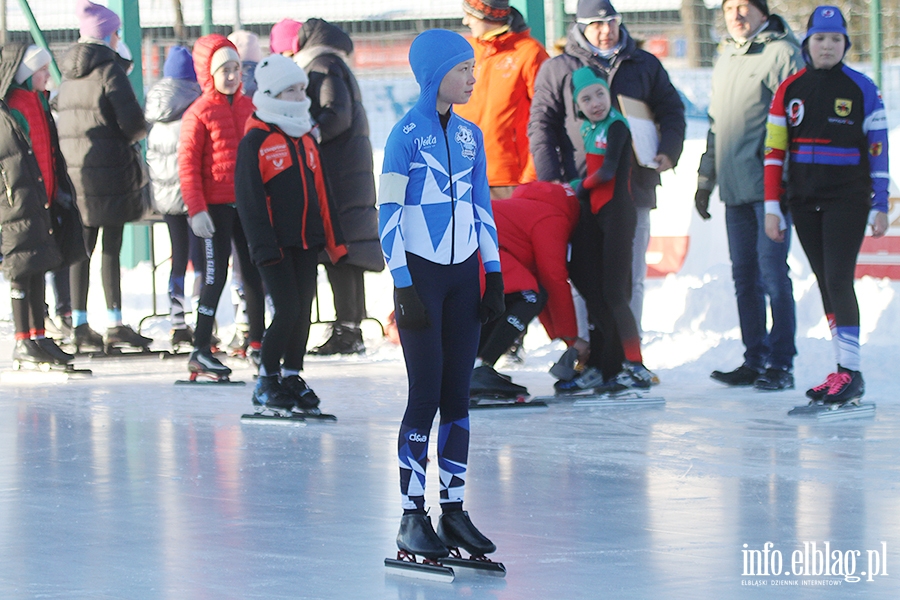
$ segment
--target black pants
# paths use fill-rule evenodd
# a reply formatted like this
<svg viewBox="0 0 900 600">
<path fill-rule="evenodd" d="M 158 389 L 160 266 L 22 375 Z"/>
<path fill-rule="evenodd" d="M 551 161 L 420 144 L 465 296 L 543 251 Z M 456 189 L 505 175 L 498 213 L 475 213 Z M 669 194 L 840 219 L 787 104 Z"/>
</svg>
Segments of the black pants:
<svg viewBox="0 0 900 600">
<path fill-rule="evenodd" d="M 833 314 L 837 327 L 859 327 L 859 308 L 854 286 L 854 276 L 858 256 L 865 234 L 869 210 L 865 203 L 829 202 L 818 206 L 791 208 L 797 234 L 818 283 L 826 315 Z"/>
<path fill-rule="evenodd" d="M 624 359 L 634 360 L 639 357 L 640 340 L 634 316 L 629 307 L 632 287 L 632 250 L 636 219 L 636 213 L 633 202 L 615 197 L 594 216 L 585 205 L 571 239 L 572 248 L 569 269 L 570 280 L 585 300 L 588 311 L 591 353 L 587 364 L 600 370 L 606 380 L 620 373 Z M 626 346 L 631 349 L 632 355 L 627 357 Z M 633 353 L 634 344 L 638 350 L 637 358 Z"/>
<path fill-rule="evenodd" d="M 120 256 L 123 238 L 123 226 L 107 226 L 102 228 L 102 239 L 101 276 L 108 310 L 121 310 L 121 283 Z M 72 309 L 86 312 L 89 287 L 90 269 L 90 258 L 84 261 L 71 265 L 70 272 L 72 295 Z M 88 257 L 92 255 L 100 234 L 100 227 L 84 227 L 84 236 Z"/>
<path fill-rule="evenodd" d="M 194 235 L 189 226 L 186 213 L 176 215 L 163 215 L 163 219 L 166 224 L 170 238 L 171 252 L 171 266 L 168 284 L 168 292 L 170 303 L 170 320 L 173 328 L 185 327 L 186 294 L 185 289 L 185 275 L 189 260 L 196 260 L 194 268 L 198 271 L 202 269 L 203 261 L 191 257 L 202 256 L 202 242 Z"/>
<path fill-rule="evenodd" d="M 334 265 L 327 261 L 325 268 L 333 293 L 336 318 L 337 323 L 353 323 L 358 325 L 366 316 L 364 280 L 364 269 L 355 265 L 344 264 Z"/>
<path fill-rule="evenodd" d="M 233 240 L 233 248 L 237 255 L 233 267 L 232 278 L 237 270 L 246 306 L 248 324 L 248 334 L 250 343 L 262 341 L 265 328 L 265 293 L 260 272 L 251 259 L 248 244 L 239 218 L 235 217 L 232 230 Z"/>
<path fill-rule="evenodd" d="M 51 279 L 56 299 L 55 310 L 55 315 L 59 317 L 71 315 L 72 310 L 70 277 L 70 270 L 68 266 L 64 266 L 51 272 Z M 45 314 L 49 314 L 49 310 L 45 309 Z"/>
<path fill-rule="evenodd" d="M 33 333 L 43 332 L 44 328 L 45 293 L 44 273 L 24 275 L 10 281 L 10 293 L 16 339 L 29 339 Z"/>
<path fill-rule="evenodd" d="M 208 205 L 208 211 L 213 223 L 215 231 L 212 237 L 203 239 L 204 253 L 204 263 L 203 284 L 197 309 L 197 315 L 194 339 L 194 347 L 203 349 L 210 346 L 215 314 L 227 277 L 228 262 L 231 252 L 232 231 L 236 220 L 236 210 L 234 205 Z"/>
<path fill-rule="evenodd" d="M 283 360 L 284 369 L 302 371 L 310 327 L 310 312 L 316 288 L 318 260 L 318 251 L 294 247 L 282 248 L 285 257 L 277 264 L 258 267 L 262 278 L 271 297 L 275 312 L 263 339 L 261 353 L 261 363 L 268 375 L 277 374 Z"/>
<path fill-rule="evenodd" d="M 542 311 L 548 296 L 544 289 L 538 291 L 528 290 L 505 295 L 506 310 L 499 318 L 487 324 L 482 325 L 478 354 L 484 363 L 492 366 L 513 344 L 527 328 L 529 323 Z"/>
</svg>

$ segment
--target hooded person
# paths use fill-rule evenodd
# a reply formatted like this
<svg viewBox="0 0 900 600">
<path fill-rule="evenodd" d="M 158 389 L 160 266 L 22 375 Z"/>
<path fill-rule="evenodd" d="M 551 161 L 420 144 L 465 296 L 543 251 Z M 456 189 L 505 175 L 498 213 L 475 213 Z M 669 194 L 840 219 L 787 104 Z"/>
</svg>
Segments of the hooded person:
<svg viewBox="0 0 900 600">
<path fill-rule="evenodd" d="M 334 263 L 346 256 L 339 226 L 332 216 L 334 209 L 316 141 L 310 133 L 313 123 L 309 113 L 310 102 L 305 93 L 307 74 L 287 56 L 274 54 L 263 59 L 256 68 L 255 75 L 259 87 L 253 98 L 256 109 L 239 147 L 235 178 L 236 204 L 252 259 L 259 269 L 272 302 L 274 314 L 263 339 L 258 380 L 252 398 L 255 407 L 284 415 L 296 411 L 317 414 L 319 399 L 301 376 L 309 334 L 311 307 L 315 296 L 319 252 L 324 251 Z"/>
<path fill-rule="evenodd" d="M 264 297 L 261 280 L 250 258 L 235 207 L 234 176 L 238 146 L 254 107 L 250 98 L 242 93 L 240 57 L 233 43 L 220 34 L 211 34 L 197 39 L 192 54 L 195 71 L 203 94 L 183 113 L 178 156 L 178 166 L 182 195 L 192 231 L 203 240 L 206 262 L 206 274 L 198 303 L 193 351 L 187 365 L 193 379 L 201 375 L 217 380 L 229 377 L 230 369 L 213 356 L 211 346 L 214 317 L 226 279 L 233 238 L 240 263 L 250 325 L 250 344 L 253 349 L 259 350 L 264 329 Z"/>
<path fill-rule="evenodd" d="M 192 331 L 185 321 L 187 303 L 185 291 L 185 275 L 189 256 L 198 271 L 203 263 L 201 243 L 190 231 L 187 219 L 187 210 L 183 201 L 178 169 L 178 150 L 183 113 L 201 94 L 190 50 L 183 46 L 175 46 L 170 49 L 163 68 L 163 77 L 146 92 L 145 116 L 151 128 L 147 140 L 147 161 L 153 193 L 154 207 L 163 217 L 169 233 L 172 256 L 168 289 L 170 306 L 171 340 L 173 348 L 192 342 Z"/>
<path fill-rule="evenodd" d="M 258 36 L 250 31 L 243 30 L 239 30 L 229 34 L 228 39 L 234 43 L 241 59 L 243 92 L 247 95 L 252 97 L 257 88 L 254 74 L 257 64 L 262 60 L 263 56 Z"/>
<path fill-rule="evenodd" d="M 469 383 L 478 345 L 480 322 L 497 318 L 504 309 L 497 234 L 490 203 L 483 136 L 477 126 L 453 113 L 453 104 L 467 102 L 474 85 L 474 49 L 460 34 L 436 28 L 422 33 L 412 42 L 409 54 L 410 65 L 422 92 L 417 102 L 394 126 L 387 141 L 379 194 L 379 226 L 383 252 L 395 286 L 395 315 L 407 368 L 409 397 L 399 434 L 398 449 L 403 516 L 397 539 L 399 559 L 417 554 L 433 560 L 447 555 L 447 548 L 460 546 L 479 557 L 497 548 L 477 530 L 462 509 L 469 438 Z M 442 513 L 436 534 L 425 511 L 425 473 L 432 422 L 439 410 L 438 461 Z M 486 281 L 483 297 L 479 285 L 479 260 L 483 263 Z"/>
<path fill-rule="evenodd" d="M 328 340 L 310 351 L 314 355 L 356 354 L 366 352 L 360 324 L 366 315 L 364 272 L 382 272 L 384 264 L 379 241 L 373 158 L 369 126 L 358 83 L 347 62 L 353 51 L 353 43 L 349 35 L 335 25 L 321 19 L 308 19 L 298 33 L 299 50 L 292 58 L 310 76 L 307 91 L 311 103 L 310 112 L 318 127 L 320 138 L 320 153 L 330 184 L 339 222 L 348 246 L 349 256 L 339 264 L 332 264 L 323 253 L 321 257 L 332 288 L 336 315 Z"/>
<path fill-rule="evenodd" d="M 63 77 L 56 100 L 60 143 L 76 193 L 78 207 L 85 226 L 85 239 L 89 254 L 93 252 L 102 229 L 102 259 L 101 271 L 106 300 L 108 326 L 105 340 L 88 326 L 87 302 L 90 273 L 89 260 L 78 263 L 70 268 L 75 349 L 103 350 L 106 346 L 129 346 L 147 348 L 152 340 L 137 333 L 122 322 L 122 306 L 120 254 L 124 224 L 141 218 L 144 211 L 142 189 L 147 182 L 143 159 L 138 144 L 147 135 L 147 123 L 126 72 L 131 63 L 116 53 L 120 18 L 109 9 L 85 0 L 80 0 L 76 6 L 81 38 L 66 54 L 60 65 Z"/>
</svg>

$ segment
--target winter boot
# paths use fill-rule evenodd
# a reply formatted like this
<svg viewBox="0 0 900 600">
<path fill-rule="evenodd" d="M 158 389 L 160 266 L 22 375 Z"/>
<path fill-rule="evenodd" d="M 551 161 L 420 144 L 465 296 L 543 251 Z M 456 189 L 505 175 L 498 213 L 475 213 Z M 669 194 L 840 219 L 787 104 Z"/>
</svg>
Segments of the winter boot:
<svg viewBox="0 0 900 600">
<path fill-rule="evenodd" d="M 98 333 L 90 328 L 89 324 L 85 323 L 74 328 L 73 333 L 73 342 L 76 349 L 76 353 L 80 353 L 85 348 L 95 351 L 103 352 L 105 348 L 103 337 Z"/>
<path fill-rule="evenodd" d="M 107 329 L 106 336 L 107 347 L 111 348 L 115 347 L 128 346 L 136 348 L 148 349 L 153 340 L 134 331 L 130 326 L 124 325 L 118 325 Z"/>
<path fill-rule="evenodd" d="M 252 401 L 255 407 L 259 407 L 264 406 L 269 409 L 287 416 L 291 411 L 295 403 L 294 398 L 280 385 L 277 375 L 262 375 L 258 377 L 256 386 L 253 392 Z"/>
<path fill-rule="evenodd" d="M 775 368 L 770 367 L 766 369 L 764 373 L 759 376 L 753 385 L 757 390 L 764 391 L 778 391 L 794 389 L 794 379 L 793 375 L 789 369 Z"/>
<path fill-rule="evenodd" d="M 20 339 L 16 341 L 13 353 L 13 360 L 17 368 L 24 364 L 33 366 L 42 365 L 51 365 L 56 364 L 55 358 L 47 353 L 37 344 L 36 340 L 30 339 Z"/>
<path fill-rule="evenodd" d="M 438 559 L 448 556 L 449 550 L 435 532 L 428 515 L 414 513 L 401 516 L 401 525 L 396 540 L 398 548 L 402 551 L 432 560 Z"/>
<path fill-rule="evenodd" d="M 759 370 L 750 367 L 746 365 L 742 365 L 734 370 L 729 372 L 713 371 L 709 377 L 726 385 L 734 387 L 753 386 L 761 374 Z"/>
<path fill-rule="evenodd" d="M 333 323 L 331 327 L 331 334 L 328 340 L 321 345 L 310 350 L 308 354 L 320 356 L 329 356 L 338 354 L 345 355 L 365 353 L 365 347 L 363 341 L 361 329 L 358 324 L 352 323 Z"/>
<path fill-rule="evenodd" d="M 838 366 L 838 372 L 823 401 L 826 404 L 844 404 L 850 402 L 858 403 L 859 398 L 863 396 L 865 392 L 864 380 L 860 371 L 854 371 Z"/>
<path fill-rule="evenodd" d="M 298 375 L 292 375 L 282 379 L 281 385 L 284 390 L 293 400 L 293 402 L 299 412 L 312 411 L 317 411 L 321 400 L 302 378 Z"/>
<path fill-rule="evenodd" d="M 46 338 L 39 338 L 35 341 L 41 349 L 43 351 L 48 355 L 53 357 L 56 364 L 61 365 L 67 365 L 74 359 L 73 355 L 63 351 L 52 339 L 44 337 Z"/>
<path fill-rule="evenodd" d="M 519 396 L 528 394 L 527 388 L 513 383 L 508 379 L 502 376 L 494 370 L 491 366 L 484 364 L 473 369 L 470 385 L 470 396 L 497 396 L 503 398 L 514 398 Z"/>
<path fill-rule="evenodd" d="M 223 364 L 214 356 L 209 348 L 204 349 L 195 349 L 189 357 L 188 368 L 191 373 L 208 375 L 217 378 L 227 377 L 232 373 L 231 369 Z"/>
<path fill-rule="evenodd" d="M 462 548 L 475 557 L 491 553 L 496 551 L 496 546 L 475 528 L 470 519 L 467 512 L 459 510 L 443 513 L 439 519 L 437 531 L 437 535 L 444 544 L 450 548 Z"/>
</svg>

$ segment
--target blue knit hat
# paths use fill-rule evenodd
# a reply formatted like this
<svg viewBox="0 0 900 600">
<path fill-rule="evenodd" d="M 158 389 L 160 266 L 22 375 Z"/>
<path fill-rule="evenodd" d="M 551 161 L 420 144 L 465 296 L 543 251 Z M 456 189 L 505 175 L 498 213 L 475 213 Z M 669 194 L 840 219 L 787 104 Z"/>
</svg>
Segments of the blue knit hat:
<svg viewBox="0 0 900 600">
<path fill-rule="evenodd" d="M 846 43 L 845 50 L 850 48 L 851 44 L 847 31 L 847 26 L 846 21 L 839 8 L 835 6 L 823 5 L 816 8 L 808 20 L 807 32 L 802 45 L 805 48 L 811 36 L 821 33 L 840 33 L 845 37 Z"/>
<path fill-rule="evenodd" d="M 174 79 L 180 79 L 192 81 L 196 81 L 197 79 L 191 52 L 185 46 L 176 46 L 172 47 L 164 64 L 163 75 Z"/>
</svg>

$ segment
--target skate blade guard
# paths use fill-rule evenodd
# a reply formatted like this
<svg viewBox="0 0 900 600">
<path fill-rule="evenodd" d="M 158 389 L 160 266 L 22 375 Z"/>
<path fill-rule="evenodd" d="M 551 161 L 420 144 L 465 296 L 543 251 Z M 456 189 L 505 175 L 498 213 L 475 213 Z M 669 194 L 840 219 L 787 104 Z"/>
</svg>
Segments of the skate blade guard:
<svg viewBox="0 0 900 600">
<path fill-rule="evenodd" d="M 537 398 L 533 398 L 528 395 L 519 395 L 515 397 L 503 396 L 488 394 L 479 394 L 470 396 L 469 409 L 494 409 L 498 408 L 533 409 L 547 409 L 547 403 Z"/>
<path fill-rule="evenodd" d="M 795 407 L 788 412 L 788 416 L 815 419 L 818 421 L 832 421 L 845 420 L 874 417 L 876 406 L 874 403 L 866 403 L 850 402 L 840 405 L 831 405 L 820 402 L 813 401 L 806 405 L 799 406 Z"/>
</svg>

